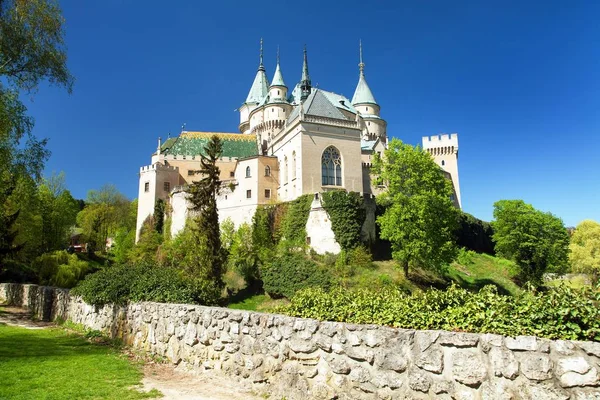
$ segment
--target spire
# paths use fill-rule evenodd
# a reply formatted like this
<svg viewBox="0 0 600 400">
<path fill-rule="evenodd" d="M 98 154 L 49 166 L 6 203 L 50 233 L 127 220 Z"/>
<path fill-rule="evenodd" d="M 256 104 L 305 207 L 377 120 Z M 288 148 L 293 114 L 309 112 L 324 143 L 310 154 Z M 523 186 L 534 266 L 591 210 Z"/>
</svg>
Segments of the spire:
<svg viewBox="0 0 600 400">
<path fill-rule="evenodd" d="M 272 81 L 271 86 L 281 86 L 286 87 L 280 68 L 280 60 L 279 47 L 278 45 L 277 52 L 277 61 L 275 73 Z"/>
<path fill-rule="evenodd" d="M 265 72 L 265 68 L 263 62 L 263 41 L 261 37 L 260 44 L 260 49 L 259 66 L 254 81 L 246 99 L 245 103 L 260 103 L 268 93 L 268 89 L 269 85 L 267 77 Z"/>
<path fill-rule="evenodd" d="M 302 76 L 300 84 L 301 88 L 301 100 L 303 101 L 310 95 L 311 91 L 311 82 L 308 69 L 307 50 L 305 44 L 304 49 L 304 56 L 303 65 Z"/>
<path fill-rule="evenodd" d="M 363 104 L 368 103 L 378 105 L 366 81 L 364 73 L 364 69 L 365 65 L 363 62 L 362 45 L 362 41 L 359 41 L 359 69 L 360 73 L 359 76 L 359 81 L 356 88 L 354 95 L 352 99 L 352 105 Z"/>
</svg>

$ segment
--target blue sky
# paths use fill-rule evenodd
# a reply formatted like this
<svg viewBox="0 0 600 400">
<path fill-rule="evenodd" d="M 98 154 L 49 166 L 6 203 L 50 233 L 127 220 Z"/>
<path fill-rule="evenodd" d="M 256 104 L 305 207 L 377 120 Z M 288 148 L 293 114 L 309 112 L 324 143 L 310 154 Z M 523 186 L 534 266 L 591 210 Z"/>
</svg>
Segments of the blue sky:
<svg viewBox="0 0 600 400">
<path fill-rule="evenodd" d="M 600 180 L 598 151 L 600 92 L 599 2 L 591 1 L 438 1 L 318 2 L 160 1 L 107 0 L 101 2 L 62 0 L 70 68 L 77 80 L 72 95 L 44 85 L 27 105 L 36 120 L 35 134 L 50 139 L 51 158 L 45 172 L 66 171 L 67 185 L 75 197 L 84 198 L 88 190 L 110 182 L 130 198 L 136 197 L 139 166 L 148 164 L 158 136 L 176 135 L 185 121 L 189 130 L 236 132 L 240 117 L 235 110 L 244 101 L 257 69 L 259 38 L 264 37 L 267 74 L 273 76 L 277 44 L 281 50 L 281 68 L 288 87 L 300 80 L 303 45 L 307 43 L 312 84 L 351 97 L 358 79 L 358 40 L 363 40 L 367 80 L 388 123 L 388 134 L 411 144 L 419 144 L 422 136 L 448 132 L 459 133 L 459 169 L 464 211 L 490 221 L 495 200 L 518 198 L 561 217 L 568 226 L 587 218 L 600 220 Z"/>
</svg>

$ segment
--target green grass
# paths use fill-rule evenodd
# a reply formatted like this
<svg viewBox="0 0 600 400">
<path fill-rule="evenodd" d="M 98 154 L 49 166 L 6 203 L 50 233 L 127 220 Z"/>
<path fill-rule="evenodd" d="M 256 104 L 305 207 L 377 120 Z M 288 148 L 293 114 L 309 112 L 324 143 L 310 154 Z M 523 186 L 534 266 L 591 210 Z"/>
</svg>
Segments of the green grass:
<svg viewBox="0 0 600 400">
<path fill-rule="evenodd" d="M 161 397 L 160 392 L 154 390 L 144 394 L 133 387 L 139 385 L 142 377 L 141 366 L 132 364 L 128 359 L 111 346 L 94 344 L 77 335 L 60 328 L 31 330 L 0 324 L 0 398 L 23 399 L 140 399 Z"/>
</svg>

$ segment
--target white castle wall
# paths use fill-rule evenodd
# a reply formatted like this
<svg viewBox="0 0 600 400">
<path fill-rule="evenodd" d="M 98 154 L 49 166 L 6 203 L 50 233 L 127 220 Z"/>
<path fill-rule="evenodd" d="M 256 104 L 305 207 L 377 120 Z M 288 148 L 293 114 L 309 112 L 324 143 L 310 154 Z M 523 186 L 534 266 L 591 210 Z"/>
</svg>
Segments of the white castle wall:
<svg viewBox="0 0 600 400">
<path fill-rule="evenodd" d="M 331 253 L 336 254 L 340 253 L 341 248 L 335 239 L 334 233 L 332 230 L 332 223 L 330 217 L 323 207 L 321 201 L 321 196 L 319 195 L 315 199 L 314 197 L 306 226 L 307 240 L 310 240 L 310 247 L 319 254 Z"/>
<path fill-rule="evenodd" d="M 445 134 L 430 136 L 426 136 L 422 138 L 423 149 L 432 155 L 435 161 L 439 166 L 450 174 L 455 191 L 459 207 L 462 207 L 460 186 L 458 168 L 458 135 L 455 133 L 449 135 Z"/>
</svg>

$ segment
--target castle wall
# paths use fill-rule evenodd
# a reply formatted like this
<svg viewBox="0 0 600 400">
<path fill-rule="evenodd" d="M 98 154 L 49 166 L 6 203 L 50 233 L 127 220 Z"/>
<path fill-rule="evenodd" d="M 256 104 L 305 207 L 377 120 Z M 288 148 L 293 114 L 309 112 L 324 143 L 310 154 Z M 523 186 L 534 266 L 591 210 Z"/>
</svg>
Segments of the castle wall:
<svg viewBox="0 0 600 400">
<path fill-rule="evenodd" d="M 268 397 L 294 400 L 317 399 L 548 399 L 597 399 L 600 391 L 600 342 L 539 339 L 531 336 L 505 337 L 493 334 L 476 334 L 456 332 L 407 330 L 373 325 L 358 325 L 195 305 L 143 302 L 118 305 L 92 306 L 69 294 L 68 290 L 34 285 L 0 284 L 0 302 L 31 308 L 34 317 L 44 320 L 63 319 L 100 331 L 136 349 L 206 373 L 213 373 L 229 380 L 244 380 L 252 384 L 254 390 Z"/>
<path fill-rule="evenodd" d="M 320 195 L 313 199 L 306 226 L 307 241 L 309 244 L 311 249 L 315 251 L 319 254 L 331 253 L 336 254 L 340 254 L 341 248 L 335 239 L 335 235 L 332 229 L 332 223 L 328 214 L 322 205 Z"/>
<path fill-rule="evenodd" d="M 439 166 L 450 174 L 459 207 L 462 207 L 458 168 L 458 135 L 454 133 L 449 135 L 448 134 L 436 135 L 422 138 L 423 149 L 433 156 L 435 162 L 439 165 Z"/>
</svg>

